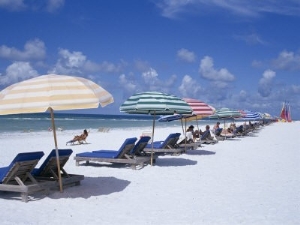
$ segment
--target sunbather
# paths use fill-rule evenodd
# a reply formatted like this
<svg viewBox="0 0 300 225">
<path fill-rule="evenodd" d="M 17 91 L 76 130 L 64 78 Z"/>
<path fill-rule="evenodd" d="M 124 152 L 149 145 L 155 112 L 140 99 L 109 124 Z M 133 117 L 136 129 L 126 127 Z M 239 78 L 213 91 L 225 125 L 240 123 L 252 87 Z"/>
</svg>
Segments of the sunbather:
<svg viewBox="0 0 300 225">
<path fill-rule="evenodd" d="M 88 133 L 86 129 L 85 129 L 81 135 L 79 135 L 73 136 L 75 137 L 71 140 L 67 142 L 66 141 L 66 145 L 70 143 L 73 144 L 76 142 L 78 142 L 78 144 L 83 144 L 81 143 L 86 142 L 86 137 L 87 139 Z"/>
<path fill-rule="evenodd" d="M 195 142 L 196 138 L 199 138 L 199 132 L 198 130 L 194 131 L 194 126 L 192 125 L 190 125 L 186 132 L 187 140 L 188 142 L 191 138 L 192 140 L 190 141 Z"/>
<path fill-rule="evenodd" d="M 213 132 L 216 136 L 220 136 L 220 135 L 222 131 L 224 129 L 219 127 L 220 123 L 221 122 L 217 122 L 213 128 Z"/>
<path fill-rule="evenodd" d="M 213 138 L 210 133 L 210 126 L 208 125 L 206 125 L 206 130 L 202 132 L 201 128 L 200 130 L 201 140 L 213 140 Z"/>
</svg>

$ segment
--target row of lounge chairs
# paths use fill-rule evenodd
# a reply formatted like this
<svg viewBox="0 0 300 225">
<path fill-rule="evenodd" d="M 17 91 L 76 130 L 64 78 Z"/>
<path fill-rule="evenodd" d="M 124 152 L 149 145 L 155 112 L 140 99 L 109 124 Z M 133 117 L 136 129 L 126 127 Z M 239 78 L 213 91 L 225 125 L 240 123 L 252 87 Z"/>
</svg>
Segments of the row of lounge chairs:
<svg viewBox="0 0 300 225">
<path fill-rule="evenodd" d="M 59 189 L 56 153 L 55 149 L 50 152 L 50 153 L 39 168 L 35 168 L 44 155 L 44 152 L 40 151 L 36 152 L 29 152 L 19 153 L 12 161 L 9 166 L 0 168 L 0 191 L 20 193 L 22 201 L 27 202 L 28 200 L 28 195 L 37 192 L 43 191 L 47 193 L 52 189 Z M 143 136 L 137 142 L 137 138 L 127 138 L 118 150 L 98 150 L 90 152 L 85 152 L 77 154 L 74 158 L 77 166 L 82 161 L 89 163 L 90 161 L 112 163 L 117 163 L 128 164 L 134 169 L 138 166 L 143 167 L 145 164 L 150 163 L 151 158 L 150 153 L 155 153 L 154 160 L 158 155 L 167 154 L 179 154 L 183 152 L 183 148 L 175 148 L 174 146 L 178 139 L 180 134 L 178 133 L 171 134 L 163 141 L 154 142 L 152 149 L 152 144 L 148 144 L 151 138 L 148 136 Z M 65 171 L 64 167 L 73 152 L 71 149 L 59 149 L 59 161 L 63 187 L 79 185 L 84 176 L 75 174 L 69 174 Z"/>
<path fill-rule="evenodd" d="M 106 163 L 117 163 L 130 165 L 131 169 L 135 169 L 138 167 L 143 168 L 147 164 L 151 163 L 151 159 L 154 153 L 154 162 L 156 157 L 160 155 L 173 154 L 180 154 L 185 150 L 181 147 L 176 145 L 180 135 L 180 133 L 172 133 L 163 141 L 156 141 L 149 144 L 150 136 L 142 136 L 137 142 L 137 138 L 127 138 L 118 150 L 97 150 L 90 152 L 85 152 L 76 154 L 74 158 L 77 166 L 81 165 L 80 161 L 81 162 L 85 162 L 85 166 L 91 163 L 89 162 Z"/>
<path fill-rule="evenodd" d="M 17 192 L 21 194 L 22 201 L 27 202 L 29 194 L 41 191 L 47 192 L 52 189 L 58 189 L 59 185 L 58 178 L 56 152 L 54 148 L 50 153 L 38 169 L 36 166 L 44 155 L 44 152 L 35 152 L 19 153 L 12 161 L 9 166 L 0 168 L 0 191 Z M 193 149 L 198 148 L 203 143 L 209 143 L 209 140 L 202 140 L 192 143 L 177 144 L 181 134 L 179 133 L 171 133 L 165 140 L 149 143 L 151 138 L 150 136 L 142 136 L 137 142 L 137 138 L 127 138 L 118 150 L 97 150 L 90 152 L 79 153 L 74 157 L 77 166 L 81 165 L 80 162 L 84 161 L 87 165 L 91 161 L 99 163 L 108 163 L 112 164 L 117 163 L 130 165 L 131 168 L 135 170 L 138 165 L 142 168 L 153 160 L 153 154 L 154 156 L 154 163 L 158 156 L 170 154 L 177 155 L 185 152 L 188 148 Z M 85 179 L 83 175 L 69 174 L 65 171 L 64 166 L 69 159 L 73 151 L 70 149 L 59 149 L 59 162 L 61 171 L 62 183 L 64 188 L 68 186 L 80 185 L 81 180 Z M 244 135 L 254 131 L 253 129 L 245 131 Z M 216 140 L 210 140 L 212 144 Z"/>
<path fill-rule="evenodd" d="M 9 166 L 0 168 L 0 191 L 13 192 L 17 192 L 21 194 L 22 201 L 27 202 L 29 194 L 41 191 L 45 191 L 47 193 L 52 189 L 58 189 L 59 185 L 58 176 L 56 154 L 56 150 L 52 150 L 48 156 L 39 168 L 35 168 L 39 161 L 44 156 L 44 152 L 40 151 L 36 152 L 31 152 L 19 153 L 12 161 Z M 80 185 L 80 181 L 84 179 L 83 175 L 68 174 L 63 168 L 65 164 L 68 160 L 73 151 L 70 149 L 59 149 L 59 159 L 63 187 L 71 186 L 76 185 Z"/>
</svg>

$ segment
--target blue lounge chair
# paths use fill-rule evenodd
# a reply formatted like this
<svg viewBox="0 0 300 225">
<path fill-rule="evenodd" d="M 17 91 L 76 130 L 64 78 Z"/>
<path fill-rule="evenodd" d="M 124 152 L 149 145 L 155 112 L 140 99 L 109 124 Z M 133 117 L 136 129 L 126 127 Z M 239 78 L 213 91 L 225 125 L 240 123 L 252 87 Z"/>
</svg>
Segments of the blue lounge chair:
<svg viewBox="0 0 300 225">
<path fill-rule="evenodd" d="M 218 142 L 219 141 L 215 140 L 214 139 L 211 135 L 210 130 L 206 130 L 201 136 L 200 139 L 201 143 L 208 144 L 214 144 Z"/>
<path fill-rule="evenodd" d="M 139 140 L 135 145 L 133 149 L 130 152 L 131 155 L 136 155 L 141 156 L 141 155 L 145 156 L 144 150 L 148 143 L 151 138 L 150 136 L 142 136 Z"/>
<path fill-rule="evenodd" d="M 151 138 L 150 136 L 142 136 L 134 146 L 127 154 L 131 156 L 138 155 L 143 155 L 142 151 L 146 146 Z M 113 153 L 117 154 L 120 150 L 122 147 L 120 149 L 115 151 L 116 150 L 104 150 L 92 151 L 95 153 L 107 153 L 111 154 Z"/>
<path fill-rule="evenodd" d="M 156 154 L 169 154 L 167 153 L 175 154 L 179 154 L 183 152 L 185 150 L 182 148 L 176 148 L 176 145 L 179 138 L 181 134 L 179 133 L 172 133 L 163 141 L 156 141 L 147 145 L 144 150 L 146 152 L 152 152 Z M 152 147 L 153 144 L 153 149 Z"/>
<path fill-rule="evenodd" d="M 13 192 L 17 192 L 21 193 L 22 201 L 27 202 L 28 200 L 28 194 L 47 189 L 43 183 L 39 183 L 31 174 L 32 171 L 44 154 L 43 152 L 39 151 L 40 152 L 35 152 L 19 153 L 12 161 L 9 166 L 0 168 L 0 190 L 3 191 Z"/>
<path fill-rule="evenodd" d="M 53 149 L 40 167 L 33 170 L 32 175 L 38 180 L 44 180 L 55 181 L 55 185 L 53 185 L 57 187 L 59 186 L 58 181 L 58 173 L 57 166 L 56 151 L 57 150 Z M 73 151 L 74 150 L 68 149 L 58 149 L 59 157 L 60 169 L 63 186 L 65 187 L 67 186 L 80 185 L 80 181 L 84 179 L 84 176 L 82 175 L 73 174 L 69 174 L 65 171 L 64 167 L 66 163 L 71 155 Z"/>
<path fill-rule="evenodd" d="M 90 152 L 85 152 L 77 154 L 76 155 L 74 159 L 76 160 L 76 165 L 79 166 L 79 162 L 82 161 L 86 161 L 86 164 L 89 164 L 90 161 L 100 162 L 113 163 L 123 163 L 131 165 L 131 167 L 135 170 L 137 165 L 143 166 L 145 162 L 150 161 L 150 157 L 138 157 L 134 155 L 133 156 L 135 145 L 135 141 L 136 143 L 137 138 L 127 138 L 118 150 L 101 150 Z M 142 139 L 145 141 L 148 139 Z M 136 144 L 140 145 L 139 142 Z"/>
<path fill-rule="evenodd" d="M 153 148 L 159 149 L 160 147 L 160 149 L 167 148 L 175 148 L 175 144 L 176 144 L 180 136 L 180 133 L 172 133 L 163 141 L 154 141 L 153 144 Z M 150 148 L 152 147 L 152 143 L 151 143 L 147 145 L 146 148 Z"/>
</svg>

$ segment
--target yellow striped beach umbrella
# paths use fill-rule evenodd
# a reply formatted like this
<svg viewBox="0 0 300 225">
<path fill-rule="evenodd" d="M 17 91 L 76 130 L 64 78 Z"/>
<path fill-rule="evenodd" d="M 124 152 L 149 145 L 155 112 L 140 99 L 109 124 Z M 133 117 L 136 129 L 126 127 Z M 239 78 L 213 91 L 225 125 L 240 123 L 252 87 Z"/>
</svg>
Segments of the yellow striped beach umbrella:
<svg viewBox="0 0 300 225">
<path fill-rule="evenodd" d="M 87 108 L 98 108 L 99 104 L 103 107 L 114 102 L 112 95 L 100 86 L 90 80 L 80 77 L 62 75 L 50 74 L 40 76 L 17 83 L 14 84 L 4 89 L 0 93 L 0 115 L 28 113 L 36 113 L 50 111 L 52 123 L 52 127 L 55 145 L 57 159 L 60 188 L 62 192 L 62 185 L 59 164 L 59 159 L 57 142 L 53 111 L 60 110 L 89 109 Z"/>
</svg>

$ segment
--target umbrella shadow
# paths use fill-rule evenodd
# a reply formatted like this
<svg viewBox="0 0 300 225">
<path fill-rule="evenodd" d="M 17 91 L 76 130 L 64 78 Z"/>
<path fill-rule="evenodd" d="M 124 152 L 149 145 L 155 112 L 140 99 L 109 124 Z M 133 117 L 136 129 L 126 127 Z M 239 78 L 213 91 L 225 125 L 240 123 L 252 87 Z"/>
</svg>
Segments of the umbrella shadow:
<svg viewBox="0 0 300 225">
<path fill-rule="evenodd" d="M 123 191 L 131 182 L 127 180 L 124 180 L 113 177 L 85 177 L 84 179 L 79 186 L 75 186 L 66 188 L 63 193 L 58 192 L 60 191 L 51 192 L 47 197 L 52 198 L 50 199 L 72 198 L 82 198 L 87 199 L 93 196 L 101 196 Z"/>
<path fill-rule="evenodd" d="M 234 138 L 227 138 L 223 141 L 241 141 L 241 138 L 237 137 L 232 137 Z"/>
<path fill-rule="evenodd" d="M 58 190 L 51 190 L 47 193 L 44 191 L 33 193 L 28 196 L 28 202 L 36 201 L 41 200 L 47 198 L 55 199 L 68 198 L 82 198 L 87 199 L 93 196 L 97 196 L 108 195 L 114 193 L 123 191 L 130 183 L 130 181 L 126 180 L 119 179 L 114 177 L 85 177 L 83 181 L 81 181 L 81 185 L 64 188 L 62 193 Z M 0 192 L 0 197 L 3 199 L 14 200 L 21 201 L 21 197 L 19 193 L 13 192 Z"/>
<path fill-rule="evenodd" d="M 176 166 L 181 166 L 196 165 L 197 163 L 198 162 L 193 160 L 181 158 L 167 158 L 161 157 L 156 160 L 155 166 L 166 167 L 173 166 L 178 167 Z"/>
<path fill-rule="evenodd" d="M 216 152 L 205 150 L 188 150 L 186 154 L 191 155 L 212 155 L 216 154 Z"/>
</svg>

